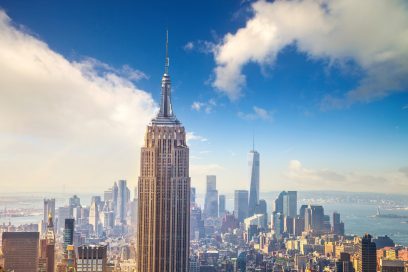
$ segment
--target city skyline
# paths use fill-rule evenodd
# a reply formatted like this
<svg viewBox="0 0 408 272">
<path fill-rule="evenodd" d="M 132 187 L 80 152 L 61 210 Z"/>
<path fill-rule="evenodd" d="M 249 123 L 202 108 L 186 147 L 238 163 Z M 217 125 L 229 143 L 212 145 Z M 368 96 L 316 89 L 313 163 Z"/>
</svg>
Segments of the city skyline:
<svg viewBox="0 0 408 272">
<path fill-rule="evenodd" d="M 218 6 L 212 19 L 204 19 L 198 10 L 190 5 L 191 14 L 181 14 L 179 19 L 160 23 L 151 21 L 163 14 L 161 9 L 154 10 L 148 5 L 140 6 L 140 10 L 149 11 L 144 17 L 131 3 L 117 8 L 122 17 L 113 16 L 105 22 L 102 15 L 111 8 L 107 3 L 97 8 L 100 14 L 88 17 L 92 4 L 77 11 L 77 22 L 69 18 L 66 10 L 75 10 L 75 3 L 67 7 L 61 4 L 40 5 L 3 1 L 0 5 L 0 30 L 3 37 L 0 42 L 1 78 L 0 104 L 1 108 L 0 136 L 1 160 L 0 183 L 6 191 L 66 192 L 103 190 L 114 181 L 125 178 L 132 189 L 137 183 L 139 159 L 138 149 L 143 145 L 144 127 L 157 112 L 160 99 L 158 77 L 164 54 L 160 48 L 166 28 L 170 31 L 172 43 L 172 71 L 176 78 L 173 97 L 178 116 L 188 128 L 187 140 L 191 150 L 191 184 L 203 195 L 207 175 L 216 175 L 218 193 L 234 193 L 230 188 L 249 190 L 247 154 L 251 147 L 251 137 L 255 134 L 258 150 L 262 155 L 260 179 L 260 192 L 287 190 L 335 190 L 404 193 L 408 191 L 408 167 L 406 160 L 408 129 L 406 121 L 408 116 L 407 84 L 393 71 L 398 59 L 406 60 L 408 53 L 402 41 L 390 38 L 382 32 L 379 40 L 372 41 L 377 24 L 372 24 L 358 40 L 363 44 L 344 45 L 350 37 L 355 38 L 346 26 L 337 32 L 345 40 L 337 40 L 348 52 L 338 51 L 326 42 L 332 36 L 323 33 L 311 22 L 304 31 L 326 46 L 319 48 L 306 37 L 296 33 L 297 26 L 292 26 L 293 34 L 277 44 L 274 39 L 266 40 L 265 47 L 251 55 L 243 49 L 248 35 L 255 35 L 254 41 L 265 38 L 257 36 L 250 31 L 263 17 L 271 14 L 282 15 L 282 22 L 268 21 L 267 26 L 276 26 L 283 31 L 288 29 L 282 11 L 292 9 L 301 20 L 306 10 L 321 14 L 314 1 L 301 1 L 296 5 L 275 4 L 262 1 Z M 385 28 L 395 26 L 393 34 L 397 34 L 408 25 L 403 1 L 380 2 L 373 6 L 362 0 L 358 9 L 372 21 L 382 22 Z M 332 5 L 330 9 L 338 11 L 339 17 L 316 16 L 323 21 L 332 21 L 334 26 L 343 25 L 345 16 L 350 14 L 350 2 L 346 1 L 343 7 Z M 370 80 L 380 71 L 384 78 L 380 87 L 366 90 L 367 97 L 350 92 Z M 388 11 L 399 19 L 396 26 L 376 13 L 379 9 Z M 389 70 L 376 71 L 367 59 L 375 58 Z M 194 16 L 203 20 L 196 29 L 183 23 Z M 360 46 L 366 46 L 365 40 L 370 40 L 379 49 L 362 52 Z M 203 11 L 215 10 L 215 1 L 203 4 Z M 138 25 L 139 19 L 154 24 L 146 30 Z M 239 62 L 232 63 L 230 55 L 239 56 Z M 167 7 L 176 14 L 174 8 L 160 2 L 161 7 Z M 401 64 L 401 73 L 406 75 L 406 67 Z M 55 9 L 55 16 L 43 16 Z"/>
</svg>

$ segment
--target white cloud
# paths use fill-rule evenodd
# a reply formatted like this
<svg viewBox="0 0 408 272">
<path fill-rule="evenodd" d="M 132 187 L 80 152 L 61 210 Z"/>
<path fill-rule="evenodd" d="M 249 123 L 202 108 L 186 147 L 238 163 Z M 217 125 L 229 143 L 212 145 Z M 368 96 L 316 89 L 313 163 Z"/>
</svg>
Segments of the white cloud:
<svg viewBox="0 0 408 272">
<path fill-rule="evenodd" d="M 262 108 L 255 106 L 253 108 L 253 112 L 249 113 L 238 112 L 238 116 L 243 119 L 245 120 L 249 120 L 250 121 L 259 119 L 262 120 L 271 120 L 273 115 L 273 113 Z"/>
<path fill-rule="evenodd" d="M 186 136 L 186 140 L 189 145 L 192 142 L 190 141 L 195 141 L 204 142 L 208 141 L 208 139 L 202 136 L 198 135 L 193 132 L 187 132 Z"/>
<path fill-rule="evenodd" d="M 312 59 L 327 59 L 331 63 L 341 63 L 352 61 L 361 67 L 365 76 L 356 88 L 350 90 L 342 97 L 326 96 L 322 102 L 322 108 L 336 108 L 348 106 L 356 102 L 369 102 L 375 99 L 379 99 L 395 92 L 407 91 L 408 87 L 408 6 L 405 0 L 363 0 L 359 1 L 351 0 L 334 1 L 330 0 L 313 0 L 279 1 L 270 2 L 259 0 L 252 5 L 253 17 L 246 22 L 246 26 L 240 29 L 234 34 L 228 33 L 214 50 L 216 64 L 214 86 L 233 100 L 239 98 L 242 94 L 241 90 L 246 81 L 242 69 L 245 64 L 253 62 L 263 65 L 272 64 L 281 50 L 291 44 L 296 44 L 298 50 L 305 53 Z"/>
<path fill-rule="evenodd" d="M 193 102 L 192 106 L 191 106 L 193 110 L 200 111 L 203 106 L 205 106 L 205 103 L 194 101 L 196 102 Z"/>
<path fill-rule="evenodd" d="M 128 65 L 123 65 L 121 71 L 124 75 L 124 76 L 131 80 L 136 81 L 143 79 L 148 79 L 149 77 L 143 72 L 139 70 L 136 70 L 131 67 Z"/>
<path fill-rule="evenodd" d="M 299 160 L 291 160 L 288 165 L 288 168 L 284 175 L 289 181 L 293 181 L 298 188 L 302 188 L 308 190 L 334 190 L 351 191 L 374 192 L 379 192 L 396 193 L 408 190 L 408 175 L 404 171 L 405 168 L 402 168 L 398 171 L 390 171 L 379 174 L 359 172 L 350 172 L 344 173 L 327 169 L 314 169 L 305 167 Z M 385 183 L 387 186 L 383 187 Z"/>
<path fill-rule="evenodd" d="M 186 51 L 190 51 L 193 50 L 194 46 L 194 43 L 190 41 L 189 43 L 188 41 L 188 43 L 184 45 L 183 49 Z"/>
<path fill-rule="evenodd" d="M 191 107 L 192 109 L 198 112 L 202 110 L 204 110 L 204 112 L 208 114 L 212 112 L 213 112 L 214 107 L 218 106 L 217 105 L 216 101 L 213 99 L 211 99 L 205 102 L 199 102 L 197 101 L 193 102 L 193 103 Z"/>
<path fill-rule="evenodd" d="M 132 185 L 136 184 L 138 173 L 139 148 L 143 142 L 145 127 L 156 111 L 157 107 L 150 94 L 137 88 L 132 81 L 147 77 L 143 73 L 125 65 L 119 71 L 106 64 L 91 58 L 78 62 L 72 62 L 52 50 L 43 42 L 22 30 L 14 27 L 5 13 L 0 10 L 0 177 L 0 184 L 5 191 L 58 190 L 65 185 L 67 191 L 81 190 L 98 191 L 108 186 L 116 179 L 126 177 Z"/>
</svg>

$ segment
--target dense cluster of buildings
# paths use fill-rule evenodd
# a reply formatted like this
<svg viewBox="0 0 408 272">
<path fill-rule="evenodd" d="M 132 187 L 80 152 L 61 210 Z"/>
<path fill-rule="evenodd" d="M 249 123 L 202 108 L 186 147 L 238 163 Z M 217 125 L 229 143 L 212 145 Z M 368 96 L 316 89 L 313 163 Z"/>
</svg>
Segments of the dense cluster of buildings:
<svg viewBox="0 0 408 272">
<path fill-rule="evenodd" d="M 130 191 L 124 179 L 114 183 L 112 187 L 105 191 L 103 196 L 93 196 L 89 206 L 82 205 L 79 197 L 75 195 L 70 198 L 68 206 L 56 207 L 55 199 L 44 199 L 43 210 L 44 216 L 41 224 L 29 224 L 18 226 L 0 224 L 1 242 L 1 267 L 6 271 L 22 272 L 87 271 L 97 272 L 114 271 L 133 271 L 131 270 L 120 270 L 121 263 L 132 262 L 128 260 L 135 259 L 134 240 L 135 231 L 137 224 L 137 203 L 135 199 L 131 200 Z"/>
<path fill-rule="evenodd" d="M 263 210 L 250 216 L 247 212 L 249 204 L 248 191 L 236 190 L 234 200 L 234 209 L 231 213 L 227 211 L 214 217 L 208 217 L 195 202 L 191 203 L 191 215 L 190 272 L 202 271 L 228 271 L 232 272 L 253 271 L 269 272 L 274 271 L 286 271 L 319 272 L 326 271 L 349 272 L 408 272 L 408 247 L 396 246 L 388 236 L 374 238 L 367 234 L 361 237 L 357 236 L 349 236 L 345 234 L 345 228 L 339 213 L 335 212 L 330 216 L 325 214 L 323 205 L 301 205 L 298 211 L 297 204 L 297 191 L 281 192 L 273 203 L 273 210 L 269 213 Z M 215 179 L 212 175 L 211 180 Z"/>
</svg>

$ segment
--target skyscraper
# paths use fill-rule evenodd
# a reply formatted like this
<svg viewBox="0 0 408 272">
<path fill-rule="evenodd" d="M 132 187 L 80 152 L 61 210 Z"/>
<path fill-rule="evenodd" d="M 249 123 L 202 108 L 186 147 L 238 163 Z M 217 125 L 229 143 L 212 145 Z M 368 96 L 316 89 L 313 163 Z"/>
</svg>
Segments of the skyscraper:
<svg viewBox="0 0 408 272">
<path fill-rule="evenodd" d="M 114 182 L 114 184 L 112 188 L 112 198 L 114 213 L 116 219 L 117 208 L 118 194 L 118 187 L 116 182 Z"/>
<path fill-rule="evenodd" d="M 127 208 L 128 200 L 128 194 L 127 181 L 125 180 L 119 180 L 118 185 L 117 203 L 117 207 L 116 220 L 120 223 L 125 223 L 126 221 Z"/>
<path fill-rule="evenodd" d="M 51 214 L 50 214 L 48 219 L 47 230 L 45 237 L 46 241 L 46 246 L 47 272 L 54 272 L 55 270 L 55 237 L 53 221 Z"/>
<path fill-rule="evenodd" d="M 69 245 L 73 245 L 74 229 L 74 219 L 68 218 L 66 220 L 65 218 L 65 223 L 63 237 L 63 247 L 64 253 L 67 253 L 67 246 Z"/>
<path fill-rule="evenodd" d="M 69 205 L 71 208 L 71 209 L 76 207 L 81 206 L 80 199 L 77 195 L 72 196 L 69 200 Z"/>
<path fill-rule="evenodd" d="M 249 217 L 248 216 L 248 191 L 246 190 L 235 190 L 234 197 L 234 213 L 239 222 L 243 222 L 245 218 Z"/>
<path fill-rule="evenodd" d="M 284 198 L 284 206 L 283 204 L 284 211 L 283 211 L 285 215 L 294 218 L 297 214 L 297 191 L 288 191 L 285 197 Z"/>
<path fill-rule="evenodd" d="M 224 216 L 224 215 L 226 211 L 226 196 L 224 195 L 219 195 L 219 211 L 218 213 L 220 217 Z"/>
<path fill-rule="evenodd" d="M 249 152 L 248 157 L 249 174 L 250 184 L 249 200 L 248 207 L 248 216 L 250 216 L 254 215 L 256 208 L 259 202 L 259 184 L 260 162 L 260 157 L 259 153 L 255 150 L 253 145 L 253 149 Z"/>
<path fill-rule="evenodd" d="M 166 39 L 166 56 L 165 69 L 161 86 L 161 101 L 159 113 L 147 127 L 144 146 L 141 148 L 140 175 L 138 183 L 139 193 L 138 211 L 137 260 L 137 271 L 166 272 L 188 271 L 189 251 L 190 190 L 189 163 L 189 150 L 186 143 L 186 131 L 173 112 L 171 100 L 171 83 L 169 73 L 168 43 Z"/>
<path fill-rule="evenodd" d="M 47 229 L 48 219 L 49 215 L 51 215 L 53 219 L 54 217 L 55 219 L 55 200 L 54 198 L 52 199 L 44 199 L 43 212 L 42 228 L 41 231 L 43 235 L 45 233 Z"/>
<path fill-rule="evenodd" d="M 344 235 L 345 230 L 344 229 L 344 224 L 345 223 L 341 222 L 340 215 L 340 213 L 336 212 L 333 212 L 332 225 L 332 230 L 333 234 Z"/>
<path fill-rule="evenodd" d="M 256 207 L 255 213 L 258 214 L 263 214 L 264 216 L 264 220 L 263 225 L 266 226 L 267 226 L 268 219 L 267 204 L 265 200 L 264 199 L 260 199 L 258 205 Z"/>
<path fill-rule="evenodd" d="M 207 186 L 205 198 L 204 213 L 205 217 L 217 217 L 218 215 L 218 192 L 216 188 L 216 176 L 214 175 L 207 175 L 206 179 Z"/>
<path fill-rule="evenodd" d="M 368 234 L 365 234 L 362 238 L 358 248 L 358 272 L 376 272 L 377 270 L 376 244 L 372 241 L 372 236 Z"/>
<path fill-rule="evenodd" d="M 190 202 L 193 206 L 196 202 L 196 189 L 195 187 L 191 187 Z"/>
<path fill-rule="evenodd" d="M 322 233 L 325 231 L 324 226 L 324 209 L 322 206 L 318 205 L 309 205 L 305 210 L 305 229 L 306 231 L 310 231 L 314 233 Z"/>
<path fill-rule="evenodd" d="M 70 206 L 65 206 L 61 207 L 58 207 L 57 212 L 57 217 L 58 221 L 57 222 L 57 227 L 56 229 L 59 234 L 63 229 L 65 220 L 67 218 L 72 218 L 73 216 L 73 208 L 72 210 Z"/>
<path fill-rule="evenodd" d="M 282 191 L 278 196 L 275 201 L 275 212 L 281 213 L 282 215 L 292 217 L 292 218 L 296 217 L 297 213 L 297 191 L 291 191 L 285 192 L 287 191 Z"/>
<path fill-rule="evenodd" d="M 94 234 L 98 235 L 99 231 L 98 229 L 99 221 L 99 208 L 97 202 L 98 201 L 92 201 L 89 212 L 89 224 L 93 226 L 92 227 Z"/>
<path fill-rule="evenodd" d="M 4 259 L 4 268 L 6 271 L 23 272 L 37 272 L 38 266 L 39 238 L 39 232 L 4 232 L 2 235 L 2 248 Z"/>
</svg>

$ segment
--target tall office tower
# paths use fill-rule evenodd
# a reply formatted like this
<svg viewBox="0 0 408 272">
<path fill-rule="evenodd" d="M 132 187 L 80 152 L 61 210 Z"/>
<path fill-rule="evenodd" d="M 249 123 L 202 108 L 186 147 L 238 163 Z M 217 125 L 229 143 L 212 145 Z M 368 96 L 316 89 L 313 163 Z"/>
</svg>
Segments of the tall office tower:
<svg viewBox="0 0 408 272">
<path fill-rule="evenodd" d="M 284 195 L 284 204 L 283 206 L 284 210 L 284 214 L 287 216 L 293 217 L 294 218 L 297 214 L 297 191 L 288 191 L 286 195 L 285 197 Z"/>
<path fill-rule="evenodd" d="M 235 190 L 234 195 L 234 213 L 236 217 L 240 223 L 244 221 L 244 219 L 248 217 L 248 191 L 246 190 Z"/>
<path fill-rule="evenodd" d="M 206 178 L 207 192 L 212 190 L 216 190 L 216 176 L 214 175 L 207 175 Z"/>
<path fill-rule="evenodd" d="M 193 206 L 196 202 L 196 189 L 195 187 L 191 187 L 190 200 L 190 202 Z"/>
<path fill-rule="evenodd" d="M 305 228 L 305 220 L 304 218 L 300 216 L 296 216 L 294 219 L 294 225 L 293 234 L 296 236 L 300 236 L 304 230 Z"/>
<path fill-rule="evenodd" d="M 116 216 L 116 220 L 121 223 L 126 223 L 126 220 L 127 208 L 129 191 L 127 187 L 127 183 L 126 180 L 119 180 L 118 185 L 117 207 L 116 212 L 117 210 Z"/>
<path fill-rule="evenodd" d="M 287 216 L 283 216 L 283 232 L 289 234 L 294 234 L 295 219 L 292 217 Z"/>
<path fill-rule="evenodd" d="M 65 219 L 68 218 L 72 218 L 73 216 L 73 209 L 72 209 L 68 206 L 64 206 L 66 207 L 58 207 L 57 212 L 57 219 L 58 217 L 57 226 L 57 232 L 60 233 L 62 229 L 63 231 Z"/>
<path fill-rule="evenodd" d="M 304 204 L 300 207 L 299 211 L 299 215 L 301 219 L 302 217 L 304 220 L 305 216 L 305 212 L 308 207 L 309 206 Z"/>
<path fill-rule="evenodd" d="M 98 229 L 99 221 L 99 209 L 97 201 L 93 200 L 91 204 L 89 214 L 89 224 L 92 225 L 92 230 L 94 234 L 98 235 L 99 231 Z"/>
<path fill-rule="evenodd" d="M 271 216 L 271 224 L 272 228 L 274 231 L 274 233 L 278 239 L 280 238 L 282 233 L 283 233 L 284 227 L 284 217 L 281 213 L 277 212 L 273 212 Z"/>
<path fill-rule="evenodd" d="M 275 212 L 281 213 L 282 214 L 286 216 L 289 216 L 293 218 L 297 215 L 297 191 L 291 191 L 285 192 L 287 191 L 282 191 L 278 196 L 275 201 Z"/>
<path fill-rule="evenodd" d="M 108 188 L 110 189 L 104 191 L 104 200 L 105 202 L 109 201 L 113 201 L 113 192 L 112 188 Z"/>
<path fill-rule="evenodd" d="M 358 246 L 358 272 L 377 272 L 377 268 L 376 244 L 372 241 L 372 236 L 368 234 L 366 234 L 362 237 L 361 241 Z"/>
<path fill-rule="evenodd" d="M 320 234 L 324 232 L 325 231 L 324 226 L 324 210 L 322 206 L 313 205 L 309 205 L 305 210 L 305 230 L 311 232 Z"/>
<path fill-rule="evenodd" d="M 39 232 L 3 232 L 2 237 L 2 248 L 4 260 L 4 268 L 6 271 L 23 272 L 37 272 L 38 267 L 39 239 Z"/>
<path fill-rule="evenodd" d="M 283 214 L 284 210 L 284 199 L 287 193 L 284 191 L 282 191 L 278 196 L 275 201 L 274 210 L 277 213 Z"/>
<path fill-rule="evenodd" d="M 63 247 L 64 253 L 67 253 L 67 249 L 68 245 L 73 245 L 74 243 L 74 229 L 75 223 L 74 219 L 68 218 L 66 219 L 65 220 L 65 224 L 63 236 Z"/>
<path fill-rule="evenodd" d="M 259 188 L 260 166 L 260 157 L 259 153 L 255 150 L 253 145 L 253 149 L 249 152 L 248 157 L 249 174 L 250 184 L 249 198 L 248 209 L 248 216 L 251 216 L 255 214 L 256 206 L 258 205 L 259 201 Z"/>
<path fill-rule="evenodd" d="M 73 208 L 81 206 L 80 198 L 76 195 L 72 196 L 69 200 L 69 205 L 72 209 Z"/>
<path fill-rule="evenodd" d="M 46 232 L 47 228 L 48 218 L 51 213 L 52 218 L 55 218 L 55 199 L 53 198 L 51 199 L 44 199 L 43 212 L 43 218 L 41 231 L 43 235 Z"/>
<path fill-rule="evenodd" d="M 207 188 L 205 197 L 204 214 L 207 217 L 217 217 L 218 215 L 218 191 L 216 188 L 216 176 L 214 175 L 207 175 Z"/>
<path fill-rule="evenodd" d="M 55 237 L 53 221 L 51 214 L 50 213 L 48 220 L 47 229 L 45 237 L 46 241 L 46 254 L 47 272 L 54 272 L 55 270 Z"/>
<path fill-rule="evenodd" d="M 326 233 L 330 233 L 332 229 L 331 226 L 330 220 L 330 216 L 328 215 L 324 215 L 323 218 L 323 232 Z"/>
<path fill-rule="evenodd" d="M 80 245 L 77 250 L 78 254 L 77 259 L 77 270 L 75 271 L 82 272 L 106 272 L 107 270 L 106 266 L 107 260 L 107 245 Z"/>
<path fill-rule="evenodd" d="M 130 207 L 130 224 L 135 227 L 137 226 L 138 212 L 137 208 L 138 206 L 138 199 L 136 198 L 132 200 L 129 205 Z"/>
<path fill-rule="evenodd" d="M 190 215 L 190 240 L 198 240 L 205 237 L 205 232 L 204 221 L 202 218 L 202 213 L 200 207 L 194 206 L 191 208 Z"/>
<path fill-rule="evenodd" d="M 114 182 L 114 184 L 112 188 L 112 199 L 114 210 L 115 217 L 116 217 L 117 209 L 118 192 L 118 187 L 116 182 Z"/>
<path fill-rule="evenodd" d="M 351 261 L 350 254 L 345 252 L 341 252 L 340 254 L 340 258 L 337 260 L 335 264 L 336 266 L 335 272 L 354 272 L 354 270 L 353 265 Z"/>
<path fill-rule="evenodd" d="M 226 196 L 224 195 L 219 195 L 219 209 L 218 213 L 219 217 L 223 217 L 225 215 L 226 209 Z"/>
<path fill-rule="evenodd" d="M 345 231 L 344 228 L 344 224 L 345 223 L 341 222 L 340 216 L 340 213 L 336 212 L 333 212 L 332 225 L 332 230 L 333 234 L 342 235 L 344 235 Z"/>
<path fill-rule="evenodd" d="M 255 214 L 263 214 L 264 216 L 264 220 L 263 225 L 266 226 L 267 226 L 268 222 L 268 218 L 267 205 L 266 201 L 264 199 L 260 199 L 258 205 L 256 207 Z"/>
<path fill-rule="evenodd" d="M 191 189 L 189 173 L 189 149 L 186 142 L 186 131 L 173 112 L 171 100 L 171 84 L 169 72 L 168 44 L 166 40 L 166 57 L 165 70 L 162 80 L 162 88 L 160 110 L 158 114 L 147 127 L 144 147 L 141 148 L 141 153 L 139 185 L 138 221 L 137 262 L 137 271 L 162 272 L 188 271 L 189 251 L 190 193 Z"/>
</svg>

